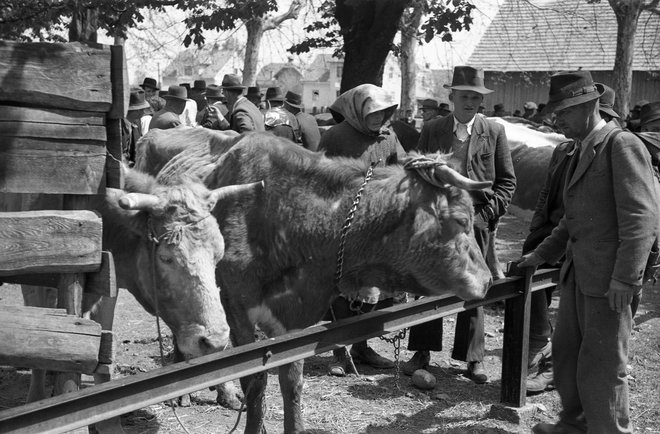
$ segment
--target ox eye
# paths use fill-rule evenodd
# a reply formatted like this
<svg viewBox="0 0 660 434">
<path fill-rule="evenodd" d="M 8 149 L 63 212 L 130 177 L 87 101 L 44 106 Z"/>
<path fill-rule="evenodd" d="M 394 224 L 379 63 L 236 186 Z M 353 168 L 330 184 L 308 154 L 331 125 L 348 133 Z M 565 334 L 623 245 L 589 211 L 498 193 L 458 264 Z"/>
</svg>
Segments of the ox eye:
<svg viewBox="0 0 660 434">
<path fill-rule="evenodd" d="M 169 264 L 173 262 L 173 258 L 170 257 L 165 255 L 159 255 L 159 259 L 163 262 L 167 264 Z"/>
</svg>

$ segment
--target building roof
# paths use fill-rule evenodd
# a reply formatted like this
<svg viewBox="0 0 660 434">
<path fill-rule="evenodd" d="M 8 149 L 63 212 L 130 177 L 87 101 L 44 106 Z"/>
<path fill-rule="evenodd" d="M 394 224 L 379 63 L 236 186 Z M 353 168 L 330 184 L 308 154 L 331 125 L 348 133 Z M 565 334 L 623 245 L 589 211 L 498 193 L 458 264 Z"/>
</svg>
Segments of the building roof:
<svg viewBox="0 0 660 434">
<path fill-rule="evenodd" d="M 334 64 L 343 63 L 343 59 L 333 58 L 331 54 L 323 53 L 317 55 L 305 71 L 304 74 L 304 80 L 314 82 L 327 82 L 330 77 L 330 67 Z"/>
<path fill-rule="evenodd" d="M 615 15 L 607 0 L 596 3 L 573 0 L 505 0 L 468 61 L 470 65 L 492 71 L 551 71 L 584 69 L 589 70 L 613 70 L 617 39 L 617 23 Z M 633 71 L 660 71 L 660 16 L 643 11 L 638 23 L 633 65 Z"/>
</svg>

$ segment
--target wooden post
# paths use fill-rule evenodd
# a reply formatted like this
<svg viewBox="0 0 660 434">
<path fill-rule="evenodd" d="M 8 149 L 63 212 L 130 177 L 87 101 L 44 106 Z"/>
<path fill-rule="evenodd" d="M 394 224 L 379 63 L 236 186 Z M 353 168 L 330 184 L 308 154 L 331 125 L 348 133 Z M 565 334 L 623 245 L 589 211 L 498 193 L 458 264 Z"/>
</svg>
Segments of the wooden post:
<svg viewBox="0 0 660 434">
<path fill-rule="evenodd" d="M 501 402 L 506 405 L 517 407 L 523 407 L 526 402 L 526 380 L 528 368 L 529 333 L 530 315 L 530 304 L 531 296 L 530 289 L 535 267 L 529 267 L 520 269 L 513 264 L 509 275 L 523 275 L 522 285 L 520 289 L 521 295 L 510 299 L 506 299 L 502 363 L 502 371 Z"/>
</svg>

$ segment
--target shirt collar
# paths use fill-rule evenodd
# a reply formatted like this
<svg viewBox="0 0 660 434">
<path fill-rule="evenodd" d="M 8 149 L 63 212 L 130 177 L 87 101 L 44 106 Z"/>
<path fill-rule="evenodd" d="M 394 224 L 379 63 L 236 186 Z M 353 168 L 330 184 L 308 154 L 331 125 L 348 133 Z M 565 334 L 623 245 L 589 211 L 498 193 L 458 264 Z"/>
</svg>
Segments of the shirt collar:
<svg viewBox="0 0 660 434">
<path fill-rule="evenodd" d="M 585 138 L 585 139 L 581 141 L 581 149 L 584 150 L 586 145 L 588 144 L 592 141 L 593 141 L 598 132 L 606 125 L 606 121 L 602 118 L 594 127 Z"/>
<path fill-rule="evenodd" d="M 473 116 L 471 120 L 466 124 L 467 130 L 468 135 L 471 135 L 473 126 L 474 126 L 474 122 L 477 116 Z M 454 119 L 453 132 L 456 133 L 458 124 L 461 123 L 454 115 L 453 117 Z"/>
</svg>

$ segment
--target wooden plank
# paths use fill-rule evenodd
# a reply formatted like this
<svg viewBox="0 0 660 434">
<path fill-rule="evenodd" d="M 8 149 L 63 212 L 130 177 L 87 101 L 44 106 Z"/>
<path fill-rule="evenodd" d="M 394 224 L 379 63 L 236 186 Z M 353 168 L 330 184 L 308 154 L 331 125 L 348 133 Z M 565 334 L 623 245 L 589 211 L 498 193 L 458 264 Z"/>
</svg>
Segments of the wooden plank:
<svg viewBox="0 0 660 434">
<path fill-rule="evenodd" d="M 109 119 L 117 119 L 124 118 L 127 114 L 129 104 L 130 94 L 128 71 L 124 47 L 121 45 L 110 45 L 111 57 L 111 71 L 112 93 L 113 97 L 112 106 L 107 115 Z"/>
<path fill-rule="evenodd" d="M 101 217 L 91 211 L 83 210 L 79 211 L 40 211 L 0 213 L 0 276 L 41 272 L 46 273 L 89 272 L 99 270 L 101 262 L 102 224 Z"/>
<path fill-rule="evenodd" d="M 15 193 L 4 193 L 0 192 L 0 212 L 40 210 L 46 209 L 57 210 L 62 209 L 62 195 Z M 2 178 L 2 174 L 0 172 L 0 178 Z M 3 165 L 0 161 L 0 167 Z"/>
<path fill-rule="evenodd" d="M 0 192 L 5 193 L 87 194 L 99 194 L 105 192 L 105 170 L 106 150 L 103 142 L 91 142 L 79 143 L 17 137 L 0 140 Z"/>
<path fill-rule="evenodd" d="M 33 310 L 39 308 L 32 308 L 24 314 L 17 314 L 15 309 L 8 309 L 0 305 L 0 365 L 19 366 L 29 368 L 54 370 L 66 372 L 79 372 L 90 374 L 96 369 L 100 344 L 101 326 L 95 322 L 72 315 L 53 315 L 46 313 L 39 315 L 34 315 Z"/>
<path fill-rule="evenodd" d="M 17 137 L 48 138 L 70 140 L 77 140 L 106 141 L 106 133 L 103 115 L 84 112 L 86 116 L 76 116 L 76 112 L 53 109 L 42 109 L 36 108 L 0 106 L 0 140 L 4 141 L 8 137 Z"/>
<path fill-rule="evenodd" d="M 109 111 L 112 104 L 111 67 L 111 52 L 109 46 L 99 44 L 75 42 L 69 43 L 21 43 L 10 41 L 0 41 L 0 101 L 11 102 L 33 106 L 61 108 L 86 111 L 103 112 Z"/>
<path fill-rule="evenodd" d="M 122 138 L 121 119 L 107 119 L 107 141 L 106 145 L 108 155 L 106 159 L 106 187 L 113 188 L 122 189 L 124 185 L 123 172 L 121 168 L 121 162 L 123 158 L 122 153 Z"/>
<path fill-rule="evenodd" d="M 509 274 L 523 276 L 521 284 L 520 296 L 506 300 L 505 305 L 504 338 L 503 342 L 502 371 L 501 403 L 515 407 L 523 407 L 526 402 L 526 380 L 528 368 L 527 362 L 529 339 L 531 287 L 535 269 L 531 267 L 519 269 L 514 264 Z"/>
<path fill-rule="evenodd" d="M 87 273 L 86 277 L 85 292 L 92 293 L 108 297 L 117 297 L 118 293 L 114 260 L 111 252 L 103 250 L 101 258 L 101 266 L 99 271 L 92 273 Z"/>
</svg>

